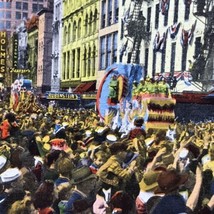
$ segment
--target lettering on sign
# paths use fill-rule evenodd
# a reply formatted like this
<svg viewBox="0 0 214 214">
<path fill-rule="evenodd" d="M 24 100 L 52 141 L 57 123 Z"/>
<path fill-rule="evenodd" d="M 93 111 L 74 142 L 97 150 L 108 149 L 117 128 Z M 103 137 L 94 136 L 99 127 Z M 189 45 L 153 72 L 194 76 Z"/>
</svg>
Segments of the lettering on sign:
<svg viewBox="0 0 214 214">
<path fill-rule="evenodd" d="M 18 36 L 19 35 L 15 34 L 13 36 L 13 67 L 16 68 L 17 68 L 18 62 Z"/>
<path fill-rule="evenodd" d="M 0 73 L 5 73 L 6 71 L 6 52 L 7 40 L 7 36 L 6 31 L 0 31 Z"/>
<path fill-rule="evenodd" d="M 74 94 L 70 93 L 66 93 L 60 92 L 62 93 L 58 92 L 60 93 L 51 93 L 51 92 L 47 94 L 47 99 L 52 99 L 67 100 L 78 100 L 78 96 Z"/>
<path fill-rule="evenodd" d="M 32 72 L 28 69 L 17 69 L 13 68 L 9 71 L 12 73 L 23 73 L 21 74 L 26 73 L 28 73 Z"/>
</svg>

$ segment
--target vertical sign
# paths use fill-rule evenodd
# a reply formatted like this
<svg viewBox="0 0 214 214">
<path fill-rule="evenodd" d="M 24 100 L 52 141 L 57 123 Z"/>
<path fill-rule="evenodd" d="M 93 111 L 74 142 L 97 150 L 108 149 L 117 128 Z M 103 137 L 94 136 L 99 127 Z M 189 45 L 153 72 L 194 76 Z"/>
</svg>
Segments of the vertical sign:
<svg viewBox="0 0 214 214">
<path fill-rule="evenodd" d="M 18 63 L 18 34 L 14 33 L 13 36 L 13 68 L 15 68 L 16 70 Z"/>
<path fill-rule="evenodd" d="M 0 73 L 5 73 L 6 71 L 6 47 L 7 43 L 6 42 L 7 40 L 6 31 L 0 31 Z"/>
</svg>

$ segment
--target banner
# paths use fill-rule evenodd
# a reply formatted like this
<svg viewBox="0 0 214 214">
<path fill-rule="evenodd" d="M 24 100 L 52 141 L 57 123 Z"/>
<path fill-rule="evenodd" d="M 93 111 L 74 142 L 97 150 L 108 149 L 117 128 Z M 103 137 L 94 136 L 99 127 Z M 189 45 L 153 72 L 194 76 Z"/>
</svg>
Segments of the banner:
<svg viewBox="0 0 214 214">
<path fill-rule="evenodd" d="M 13 37 L 13 68 L 17 68 L 18 62 L 18 34 L 15 34 L 14 32 Z"/>
<path fill-rule="evenodd" d="M 6 71 L 6 52 L 7 40 L 7 36 L 6 31 L 0 31 L 0 73 L 5 73 Z"/>
</svg>

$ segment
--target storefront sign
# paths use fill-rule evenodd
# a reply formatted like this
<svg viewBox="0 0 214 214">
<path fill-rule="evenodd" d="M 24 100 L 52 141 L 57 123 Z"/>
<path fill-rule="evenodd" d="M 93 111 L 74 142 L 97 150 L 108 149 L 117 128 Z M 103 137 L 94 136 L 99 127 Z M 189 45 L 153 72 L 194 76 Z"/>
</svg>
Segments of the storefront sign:
<svg viewBox="0 0 214 214">
<path fill-rule="evenodd" d="M 6 31 L 0 31 L 0 73 L 5 73 L 6 71 L 6 48 L 7 42 L 6 42 L 7 40 Z"/>
<path fill-rule="evenodd" d="M 96 94 L 83 94 L 81 95 L 82 99 L 96 99 Z"/>
<path fill-rule="evenodd" d="M 12 73 L 21 73 L 21 74 L 25 73 L 29 73 L 32 72 L 28 69 L 17 69 L 13 68 L 9 71 Z"/>
<path fill-rule="evenodd" d="M 70 93 L 64 92 L 47 92 L 47 96 L 46 94 L 47 99 L 51 99 L 62 100 L 78 100 L 78 95 Z"/>
</svg>

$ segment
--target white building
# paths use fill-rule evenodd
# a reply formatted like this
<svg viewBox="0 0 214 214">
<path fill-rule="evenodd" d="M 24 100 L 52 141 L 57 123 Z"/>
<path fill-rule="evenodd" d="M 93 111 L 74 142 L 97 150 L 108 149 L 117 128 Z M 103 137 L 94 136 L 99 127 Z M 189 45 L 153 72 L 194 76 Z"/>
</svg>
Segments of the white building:
<svg viewBox="0 0 214 214">
<path fill-rule="evenodd" d="M 153 77 L 160 73 L 170 72 L 172 75 L 176 72 L 188 71 L 189 65 L 189 60 L 193 61 L 198 57 L 201 52 L 201 49 L 204 42 L 204 32 L 205 26 L 204 22 L 205 20 L 203 16 L 200 16 L 200 19 L 194 15 L 196 5 L 194 5 L 193 1 L 185 0 L 147 0 L 135 1 L 128 0 L 122 1 L 122 5 L 120 13 L 121 20 L 120 21 L 122 27 L 119 33 L 121 40 L 119 47 L 123 54 L 120 61 L 127 63 L 136 63 L 143 64 L 145 69 L 145 76 Z M 138 59 L 133 60 L 132 54 L 136 47 L 136 40 L 135 36 L 138 36 L 138 40 L 140 41 Z M 132 23 L 134 18 L 138 22 L 137 26 Z M 140 24 L 140 15 L 143 15 L 142 21 Z M 145 26 L 142 30 L 142 22 L 144 22 Z M 135 18 L 136 14 L 140 14 L 137 19 Z"/>
</svg>

